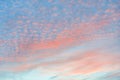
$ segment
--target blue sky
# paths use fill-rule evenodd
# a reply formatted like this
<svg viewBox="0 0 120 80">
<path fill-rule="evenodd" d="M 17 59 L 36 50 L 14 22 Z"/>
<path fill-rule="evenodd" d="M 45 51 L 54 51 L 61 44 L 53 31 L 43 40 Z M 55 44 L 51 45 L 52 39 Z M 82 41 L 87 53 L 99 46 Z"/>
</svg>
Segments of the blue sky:
<svg viewBox="0 0 120 80">
<path fill-rule="evenodd" d="M 119 24 L 120 18 L 120 0 L 0 0 L 0 80 L 81 80 L 79 79 L 88 80 L 120 80 L 120 52 L 119 48 L 120 34 L 120 22 Z"/>
</svg>

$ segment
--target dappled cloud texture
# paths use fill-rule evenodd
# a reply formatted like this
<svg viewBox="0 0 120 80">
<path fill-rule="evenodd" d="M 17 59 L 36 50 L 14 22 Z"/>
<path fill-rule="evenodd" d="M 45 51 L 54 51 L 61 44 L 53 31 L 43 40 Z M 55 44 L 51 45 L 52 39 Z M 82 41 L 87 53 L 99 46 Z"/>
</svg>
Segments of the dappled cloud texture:
<svg viewBox="0 0 120 80">
<path fill-rule="evenodd" d="M 120 0 L 0 0 L 0 80 L 120 80 Z"/>
</svg>

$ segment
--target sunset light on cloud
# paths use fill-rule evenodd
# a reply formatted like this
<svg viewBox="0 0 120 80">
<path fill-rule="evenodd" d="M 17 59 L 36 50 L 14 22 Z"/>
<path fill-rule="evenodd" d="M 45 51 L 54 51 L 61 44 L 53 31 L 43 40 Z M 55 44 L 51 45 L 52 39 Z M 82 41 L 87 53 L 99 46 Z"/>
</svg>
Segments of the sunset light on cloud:
<svg viewBox="0 0 120 80">
<path fill-rule="evenodd" d="M 120 0 L 0 0 L 0 80 L 120 80 Z"/>
</svg>

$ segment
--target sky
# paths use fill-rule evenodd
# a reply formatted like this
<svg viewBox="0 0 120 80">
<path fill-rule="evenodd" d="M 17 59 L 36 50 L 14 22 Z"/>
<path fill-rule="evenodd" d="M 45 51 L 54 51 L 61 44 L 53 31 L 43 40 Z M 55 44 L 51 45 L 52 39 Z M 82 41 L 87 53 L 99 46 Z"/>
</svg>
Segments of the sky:
<svg viewBox="0 0 120 80">
<path fill-rule="evenodd" d="M 0 0 L 0 80 L 120 80 L 120 0 Z"/>
</svg>

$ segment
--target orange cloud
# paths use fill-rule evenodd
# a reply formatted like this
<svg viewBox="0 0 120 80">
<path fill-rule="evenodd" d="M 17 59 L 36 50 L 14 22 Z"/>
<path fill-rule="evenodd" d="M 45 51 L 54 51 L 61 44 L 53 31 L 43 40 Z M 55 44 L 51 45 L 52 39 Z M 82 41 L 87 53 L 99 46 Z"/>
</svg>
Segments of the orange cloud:
<svg viewBox="0 0 120 80">
<path fill-rule="evenodd" d="M 115 70 L 119 69 L 119 65 L 120 67 L 118 60 L 119 62 L 119 58 L 118 55 L 116 55 L 109 53 L 110 54 L 106 53 L 101 53 L 100 51 L 96 50 L 94 51 L 88 51 L 84 53 L 80 54 L 82 53 L 74 53 L 73 56 L 68 59 L 69 58 L 65 59 L 64 58 L 60 59 L 57 59 L 54 61 L 55 60 L 46 62 L 40 64 L 41 68 L 42 66 L 44 67 L 48 67 L 52 70 L 61 71 L 66 71 L 67 69 L 67 72 L 65 72 L 65 76 L 66 74 L 68 75 L 85 74 L 89 74 L 97 72 L 107 71 L 111 70 Z"/>
</svg>

